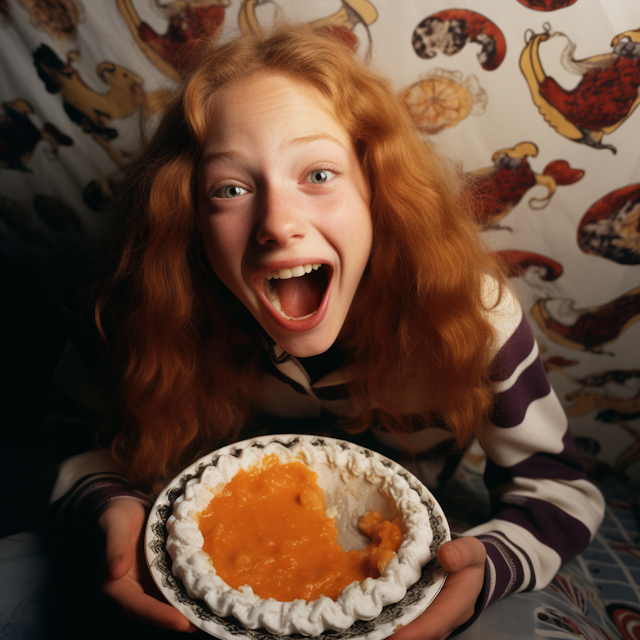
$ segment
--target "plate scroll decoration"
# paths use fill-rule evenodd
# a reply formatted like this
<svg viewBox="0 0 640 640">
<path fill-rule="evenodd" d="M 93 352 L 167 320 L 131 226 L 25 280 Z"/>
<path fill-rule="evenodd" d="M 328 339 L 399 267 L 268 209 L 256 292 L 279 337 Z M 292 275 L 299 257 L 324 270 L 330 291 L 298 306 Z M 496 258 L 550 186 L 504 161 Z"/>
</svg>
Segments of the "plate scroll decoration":
<svg viewBox="0 0 640 640">
<path fill-rule="evenodd" d="M 273 640 L 275 636 L 262 629 L 247 629 L 232 617 L 223 618 L 213 613 L 204 602 L 190 597 L 181 581 L 176 578 L 171 571 L 172 561 L 166 549 L 167 531 L 166 524 L 173 510 L 173 505 L 184 492 L 187 486 L 197 481 L 209 466 L 216 466 L 222 455 L 242 456 L 244 450 L 250 448 L 264 448 L 267 444 L 276 443 L 288 448 L 300 441 L 301 436 L 263 436 L 232 445 L 206 456 L 186 470 L 165 488 L 152 508 L 149 518 L 145 540 L 147 563 L 154 579 L 165 597 L 186 615 L 191 614 L 192 622 L 209 633 L 227 638 L 233 636 L 259 640 Z M 326 631 L 321 636 L 335 640 L 354 640 L 358 638 L 383 638 L 391 634 L 397 620 L 404 614 L 407 607 L 420 606 L 420 614 L 439 592 L 446 577 L 446 573 L 435 560 L 439 547 L 451 538 L 447 522 L 437 502 L 415 477 L 396 463 L 378 454 L 352 443 L 329 438 L 303 436 L 313 446 L 323 446 L 326 441 L 338 442 L 344 449 L 355 449 L 369 456 L 376 455 L 386 467 L 396 467 L 399 474 L 420 497 L 429 514 L 429 519 L 433 537 L 430 547 L 432 560 L 424 566 L 419 580 L 409 588 L 401 601 L 386 606 L 376 618 L 370 621 L 360 620 L 344 631 Z M 390 627 L 389 633 L 377 633 L 382 625 Z M 307 638 L 296 634 L 282 638 Z M 212 631 L 211 626 L 218 627 L 217 631 Z"/>
</svg>

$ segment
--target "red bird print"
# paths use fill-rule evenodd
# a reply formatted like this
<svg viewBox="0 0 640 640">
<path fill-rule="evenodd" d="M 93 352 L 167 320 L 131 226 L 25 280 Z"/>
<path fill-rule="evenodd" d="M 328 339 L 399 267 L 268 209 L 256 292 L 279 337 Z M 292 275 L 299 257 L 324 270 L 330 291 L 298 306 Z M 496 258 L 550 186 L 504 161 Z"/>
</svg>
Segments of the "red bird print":
<svg viewBox="0 0 640 640">
<path fill-rule="evenodd" d="M 518 250 L 502 250 L 496 252 L 496 255 L 501 261 L 505 267 L 507 277 L 511 278 L 520 276 L 524 274 L 530 269 L 535 269 L 540 279 L 549 282 L 553 281 L 560 277 L 563 272 L 563 268 L 561 264 L 545 256 L 533 252 Z"/>
<path fill-rule="evenodd" d="M 640 285 L 608 303 L 582 309 L 574 309 L 571 300 L 566 300 L 561 312 L 563 317 L 554 317 L 549 308 L 549 300 L 539 300 L 531 310 L 531 315 L 546 335 L 555 342 L 569 348 L 589 351 L 593 353 L 603 353 L 603 346 L 614 341 L 640 319 Z"/>
<path fill-rule="evenodd" d="M 570 40 L 563 55 L 563 65 L 568 71 L 580 74 L 581 79 L 577 86 L 570 90 L 564 89 L 553 77 L 546 75 L 539 57 L 539 46 L 550 38 L 565 35 L 560 33 L 541 33 L 531 37 L 521 56 L 520 66 L 529 86 L 533 100 L 546 121 L 564 137 L 599 149 L 606 148 L 616 153 L 615 146 L 602 144 L 602 137 L 616 130 L 632 113 L 640 102 L 638 91 L 640 84 L 640 29 L 623 33 L 615 37 L 612 42 L 613 52 L 578 61 L 572 58 L 576 45 Z"/>
<path fill-rule="evenodd" d="M 177 80 L 181 74 L 192 69 L 198 59 L 202 46 L 218 33 L 224 21 L 225 9 L 231 0 L 190 0 L 162 3 L 157 0 L 152 1 L 152 5 L 162 17 L 168 19 L 167 30 L 163 33 L 156 32 L 153 27 L 141 19 L 133 5 L 132 0 L 117 0 L 121 12 L 135 40 L 150 60 L 163 72 Z"/>
<path fill-rule="evenodd" d="M 546 11 L 544 12 L 555 11 L 567 7 L 575 3 L 578 0 L 517 0 L 522 4 L 527 7 L 537 11 Z"/>
<path fill-rule="evenodd" d="M 577 237 L 579 247 L 583 252 L 605 258 L 621 264 L 630 265 L 640 264 L 640 184 L 632 184 L 609 193 L 592 205 L 583 217 L 579 225 Z"/>
<path fill-rule="evenodd" d="M 537 146 L 530 142 L 521 142 L 513 148 L 496 151 L 492 156 L 493 166 L 471 172 L 473 193 L 481 203 L 478 214 L 478 220 L 485 228 L 496 227 L 501 220 L 512 211 L 529 189 L 537 185 L 545 186 L 549 192 L 544 199 L 530 199 L 530 205 L 534 208 L 542 208 L 547 205 L 558 185 L 569 185 L 583 178 L 584 171 L 571 168 L 565 160 L 556 160 L 547 165 L 542 174 L 536 174 L 528 163 L 528 156 L 535 157 L 539 154 Z"/>
</svg>

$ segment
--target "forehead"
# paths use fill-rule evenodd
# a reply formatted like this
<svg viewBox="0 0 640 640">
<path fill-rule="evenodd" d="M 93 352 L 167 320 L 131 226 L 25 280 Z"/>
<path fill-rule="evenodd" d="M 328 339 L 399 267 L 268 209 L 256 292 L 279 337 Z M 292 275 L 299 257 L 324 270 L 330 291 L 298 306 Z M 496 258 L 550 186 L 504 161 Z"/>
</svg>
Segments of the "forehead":
<svg viewBox="0 0 640 640">
<path fill-rule="evenodd" d="M 222 145 L 239 137 L 249 137 L 258 134 L 288 135 L 292 137 L 325 133 L 337 138 L 343 144 L 351 142 L 350 136 L 340 123 L 329 100 L 314 87 L 298 79 L 282 74 L 271 72 L 261 72 L 240 80 L 223 89 L 216 97 L 212 107 L 205 150 L 209 147 Z"/>
</svg>

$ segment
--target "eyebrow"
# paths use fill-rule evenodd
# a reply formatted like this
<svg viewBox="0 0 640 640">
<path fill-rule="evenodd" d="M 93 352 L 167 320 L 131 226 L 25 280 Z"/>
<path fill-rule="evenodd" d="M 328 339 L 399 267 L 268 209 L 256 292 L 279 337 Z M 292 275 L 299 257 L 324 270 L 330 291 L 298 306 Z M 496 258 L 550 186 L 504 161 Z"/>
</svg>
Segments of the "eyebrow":
<svg viewBox="0 0 640 640">
<path fill-rule="evenodd" d="M 207 154 L 201 158 L 197 166 L 198 170 L 204 166 L 204 165 L 219 159 L 236 159 L 242 157 L 242 154 L 236 151 L 231 150 L 227 151 L 212 152 Z"/>
<path fill-rule="evenodd" d="M 321 133 L 312 135 L 295 138 L 286 142 L 282 146 L 282 148 L 286 148 L 300 146 L 319 140 L 328 140 L 340 145 L 344 150 L 345 146 L 341 141 L 335 137 L 327 133 Z"/>
<path fill-rule="evenodd" d="M 341 147 L 346 150 L 345 146 L 340 140 L 328 133 L 321 133 L 295 138 L 287 141 L 281 145 L 282 149 L 306 145 L 318 140 L 327 140 L 339 145 Z M 237 151 L 231 150 L 223 151 L 209 153 L 200 160 L 198 167 L 199 168 L 211 162 L 221 159 L 232 159 L 242 158 L 243 154 Z"/>
</svg>

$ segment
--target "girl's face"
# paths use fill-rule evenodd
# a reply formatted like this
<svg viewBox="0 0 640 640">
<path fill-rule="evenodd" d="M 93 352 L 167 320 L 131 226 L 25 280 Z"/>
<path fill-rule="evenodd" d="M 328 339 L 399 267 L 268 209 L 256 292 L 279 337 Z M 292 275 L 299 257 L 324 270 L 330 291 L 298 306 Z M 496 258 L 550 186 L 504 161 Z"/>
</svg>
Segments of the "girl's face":
<svg viewBox="0 0 640 640">
<path fill-rule="evenodd" d="M 217 99 L 198 172 L 198 210 L 203 243 L 211 266 L 223 283 L 238 297 L 277 344 L 293 355 L 302 357 L 320 354 L 331 346 L 339 334 L 369 258 L 372 242 L 371 193 L 350 137 L 336 119 L 328 102 L 318 92 L 287 76 L 267 73 L 250 77 L 224 90 Z"/>
</svg>

